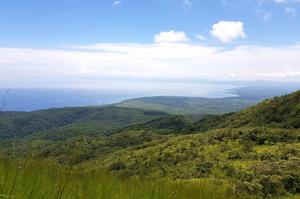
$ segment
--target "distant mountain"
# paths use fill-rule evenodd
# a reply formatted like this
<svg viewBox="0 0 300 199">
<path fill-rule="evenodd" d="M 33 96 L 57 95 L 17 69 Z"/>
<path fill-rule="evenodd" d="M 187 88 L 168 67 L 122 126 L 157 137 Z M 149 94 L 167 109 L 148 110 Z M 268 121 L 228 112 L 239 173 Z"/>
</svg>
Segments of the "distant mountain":
<svg viewBox="0 0 300 199">
<path fill-rule="evenodd" d="M 187 97 L 165 96 L 149 97 L 145 97 L 127 100 L 126 100 L 116 105 L 120 107 L 137 108 L 147 110 L 152 110 L 161 111 L 173 114 L 188 114 L 205 115 L 210 114 L 216 115 L 239 111 L 246 108 L 254 105 L 266 99 L 271 98 L 275 96 L 286 95 L 290 93 L 294 92 L 300 89 L 299 84 L 293 83 L 282 83 L 262 82 L 258 81 L 256 82 L 242 83 L 246 86 L 234 88 L 235 89 L 229 90 L 225 92 L 236 96 L 235 97 L 215 98 Z"/>
<path fill-rule="evenodd" d="M 222 114 L 231 112 L 235 112 L 255 104 L 261 100 L 259 99 L 248 99 L 235 97 L 221 98 L 211 98 L 189 97 L 174 97 L 163 96 L 159 97 L 150 97 L 138 98 L 124 101 L 116 105 L 117 107 L 137 108 L 147 110 L 151 110 L 162 111 L 173 114 L 198 114 L 202 115 L 213 114 Z"/>
</svg>

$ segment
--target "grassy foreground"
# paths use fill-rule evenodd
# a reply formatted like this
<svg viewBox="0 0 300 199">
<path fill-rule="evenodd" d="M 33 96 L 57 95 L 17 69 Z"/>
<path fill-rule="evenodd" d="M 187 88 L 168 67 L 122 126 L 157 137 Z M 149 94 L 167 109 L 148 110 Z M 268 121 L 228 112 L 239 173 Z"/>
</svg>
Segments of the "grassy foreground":
<svg viewBox="0 0 300 199">
<path fill-rule="evenodd" d="M 157 181 L 142 181 L 131 179 L 123 180 L 101 170 L 90 170 L 82 167 L 73 168 L 62 166 L 51 161 L 46 161 L 40 162 L 29 160 L 25 160 L 13 161 L 1 158 L 0 167 L 0 198 L 5 198 L 56 199 L 81 199 L 153 199 L 178 199 L 205 199 L 234 198 L 230 193 L 229 188 L 220 182 L 218 183 L 213 180 L 198 180 L 180 181 L 172 182 L 166 179 Z"/>
</svg>

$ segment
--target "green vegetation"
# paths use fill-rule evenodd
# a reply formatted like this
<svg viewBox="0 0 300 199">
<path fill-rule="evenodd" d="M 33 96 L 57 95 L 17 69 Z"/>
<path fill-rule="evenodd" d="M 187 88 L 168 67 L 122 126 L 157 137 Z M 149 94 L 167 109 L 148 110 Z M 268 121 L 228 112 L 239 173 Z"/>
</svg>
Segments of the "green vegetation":
<svg viewBox="0 0 300 199">
<path fill-rule="evenodd" d="M 237 113 L 230 114 L 212 117 L 204 118 L 195 124 L 193 128 L 199 130 L 216 129 L 220 128 L 229 127 L 234 128 L 243 126 L 256 127 L 254 126 L 265 127 L 278 127 L 282 128 L 291 129 L 300 128 L 300 91 L 282 97 L 277 97 L 270 99 L 264 101 L 255 106 L 248 108 Z"/>
<path fill-rule="evenodd" d="M 198 180 L 188 181 L 171 181 L 166 179 L 162 179 L 157 181 L 142 181 L 130 179 L 121 179 L 100 169 L 94 170 L 80 167 L 72 168 L 56 164 L 57 163 L 51 161 L 37 162 L 29 159 L 18 161 L 13 161 L 1 158 L 0 165 L 0 198 L 22 198 L 39 199 L 43 198 L 52 199 L 67 199 L 71 198 L 86 199 L 107 199 L 111 198 L 134 199 L 179 199 L 218 198 L 225 197 L 229 199 L 234 199 L 231 193 L 227 192 L 227 189 L 219 188 L 222 181 L 205 180 L 205 181 Z"/>
<path fill-rule="evenodd" d="M 180 199 L 233 198 L 299 198 L 300 189 L 300 91 L 288 95 L 271 99 L 236 113 L 217 116 L 207 116 L 195 122 L 186 117 L 177 115 L 169 116 L 159 112 L 151 112 L 150 117 L 147 111 L 110 107 L 106 108 L 108 116 L 103 117 L 97 116 L 96 123 L 114 125 L 108 121 L 122 121 L 124 125 L 106 134 L 99 132 L 66 135 L 65 127 L 61 127 L 30 133 L 26 136 L 8 136 L 0 142 L 5 157 L 14 157 L 23 161 L 20 172 L 18 164 L 15 160 L 7 160 L 2 158 L 0 164 L 0 193 L 4 198 L 9 196 L 24 195 L 28 198 L 39 198 L 43 193 L 51 198 L 120 198 L 176 198 Z M 67 125 L 68 131 L 73 132 L 72 125 L 85 124 L 88 129 L 91 123 L 86 120 Z M 119 120 L 108 111 L 118 109 Z M 132 122 L 128 122 L 126 114 L 134 114 Z M 53 132 L 57 135 L 55 139 L 47 136 Z M 31 197 L 29 189 L 36 195 Z M 139 121 L 137 115 L 142 116 Z M 87 114 L 85 118 L 91 117 Z"/>
<path fill-rule="evenodd" d="M 127 100 L 115 105 L 119 107 L 136 108 L 147 110 L 153 110 L 166 112 L 172 114 L 194 114 L 199 115 L 217 114 L 221 114 L 238 111 L 242 109 L 258 103 L 262 99 L 249 99 L 236 97 L 220 98 L 216 98 L 208 99 L 210 98 L 190 97 L 146 97 L 142 98 Z"/>
<path fill-rule="evenodd" d="M 92 107 L 70 108 L 54 109 L 38 111 L 28 113 L 12 112 L 2 114 L 0 120 L 0 139 L 15 138 L 22 138 L 30 136 L 34 138 L 39 138 L 55 140 L 60 140 L 69 138 L 80 135 L 98 135 L 100 134 L 105 135 L 110 134 L 120 129 L 130 125 L 146 122 L 158 118 L 166 116 L 166 113 L 151 111 L 145 111 L 136 109 L 132 109 L 109 106 L 96 108 Z"/>
</svg>

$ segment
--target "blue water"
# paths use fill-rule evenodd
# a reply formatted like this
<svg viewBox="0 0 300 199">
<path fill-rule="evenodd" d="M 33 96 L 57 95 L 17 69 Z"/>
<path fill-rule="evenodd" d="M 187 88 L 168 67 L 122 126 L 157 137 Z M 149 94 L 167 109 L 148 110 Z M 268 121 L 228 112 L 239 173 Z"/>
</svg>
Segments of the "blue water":
<svg viewBox="0 0 300 199">
<path fill-rule="evenodd" d="M 233 94 L 225 93 L 226 90 L 234 88 L 235 87 L 231 85 L 197 84 L 179 84 L 173 83 L 172 85 L 168 83 L 162 83 L 158 85 L 146 85 L 142 88 L 136 89 L 113 89 L 109 90 L 101 89 L 90 90 L 78 89 L 48 89 L 16 88 L 11 88 L 3 111 L 29 111 L 52 108 L 65 107 L 71 107 L 95 105 L 103 105 L 117 103 L 127 99 L 138 98 L 136 97 L 159 96 L 182 96 L 205 97 L 220 97 L 233 96 Z M 5 87 L 0 90 L 0 98 L 2 102 L 5 91 Z"/>
<path fill-rule="evenodd" d="M 135 96 L 128 93 L 117 92 L 101 91 L 97 90 L 93 91 L 87 90 L 63 89 L 11 89 L 8 95 L 4 109 L 6 111 L 30 111 L 35 110 L 62 107 L 74 107 L 78 106 L 101 105 L 115 103 Z M 2 89 L 2 99 L 4 92 Z"/>
<path fill-rule="evenodd" d="M 4 107 L 4 111 L 30 111 L 42 109 L 65 107 L 71 107 L 97 105 L 103 105 L 117 103 L 127 99 L 137 98 L 138 97 L 161 96 L 179 96 L 202 97 L 215 98 L 237 96 L 248 98 L 255 98 L 262 99 L 288 93 L 298 89 L 300 89 L 300 84 L 266 83 L 259 82 L 241 83 L 193 83 L 147 82 L 131 82 L 129 86 L 119 85 L 124 87 L 123 88 L 98 89 L 91 90 L 87 89 L 48 89 L 16 88 L 12 88 L 8 94 L 6 103 Z M 0 86 L 0 101 L 1 103 L 6 89 Z M 237 91 L 235 92 L 227 92 L 230 90 Z"/>
</svg>

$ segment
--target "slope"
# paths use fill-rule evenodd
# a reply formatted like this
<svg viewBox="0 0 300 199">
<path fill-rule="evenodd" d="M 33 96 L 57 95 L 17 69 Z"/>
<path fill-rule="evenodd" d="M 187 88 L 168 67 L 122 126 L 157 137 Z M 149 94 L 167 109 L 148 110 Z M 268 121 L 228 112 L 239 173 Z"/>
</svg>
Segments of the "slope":
<svg viewBox="0 0 300 199">
<path fill-rule="evenodd" d="M 255 104 L 260 101 L 256 99 L 246 99 L 234 97 L 224 98 L 211 98 L 189 97 L 175 97 L 162 96 L 158 97 L 147 97 L 127 100 L 115 105 L 119 107 L 136 108 L 147 110 L 151 110 L 162 111 L 173 114 L 198 114 L 202 115 L 211 114 L 221 114 L 238 111 L 242 109 L 250 106 Z"/>
<path fill-rule="evenodd" d="M 65 141 L 43 142 L 34 139 L 7 152 L 11 154 L 16 152 L 25 155 L 29 152 L 32 157 L 39 159 L 54 159 L 61 163 L 79 166 L 90 169 L 102 167 L 124 178 L 150 179 L 167 178 L 175 180 L 181 179 L 190 180 L 196 179 L 205 180 L 221 180 L 229 185 L 235 193 L 245 193 L 263 198 L 272 198 L 282 196 L 300 194 L 300 140 L 299 117 L 300 91 L 291 94 L 267 100 L 257 105 L 239 112 L 218 116 L 209 116 L 193 124 L 184 117 L 180 116 L 165 117 L 148 121 L 143 124 L 136 124 L 123 128 L 109 136 L 76 136 Z"/>
<path fill-rule="evenodd" d="M 93 107 L 69 108 L 53 109 L 31 112 L 27 113 L 23 112 L 10 112 L 2 114 L 0 118 L 0 139 L 17 138 L 28 136 L 33 134 L 41 136 L 51 137 L 51 135 L 66 135 L 69 131 L 70 135 L 68 137 L 80 134 L 108 134 L 118 129 L 131 125 L 145 122 L 162 117 L 166 116 L 166 114 L 161 112 L 140 110 L 110 106 L 95 108 L 97 107 Z"/>
<path fill-rule="evenodd" d="M 204 131 L 210 129 L 214 129 L 227 127 L 234 127 L 249 126 L 272 127 L 289 128 L 287 129 L 300 128 L 300 90 L 291 94 L 266 100 L 262 102 L 255 106 L 246 109 L 236 113 L 233 113 L 220 116 L 210 117 L 203 118 L 194 125 L 193 130 L 199 130 Z"/>
</svg>

